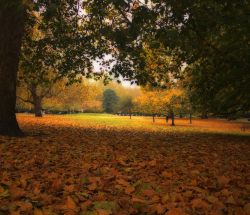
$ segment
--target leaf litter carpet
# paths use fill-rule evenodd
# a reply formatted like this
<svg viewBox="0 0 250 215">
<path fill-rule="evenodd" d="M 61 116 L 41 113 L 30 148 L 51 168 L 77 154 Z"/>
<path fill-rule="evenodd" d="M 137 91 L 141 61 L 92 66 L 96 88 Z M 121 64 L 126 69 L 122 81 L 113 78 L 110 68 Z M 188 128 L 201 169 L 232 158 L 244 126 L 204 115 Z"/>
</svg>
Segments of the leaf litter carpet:
<svg viewBox="0 0 250 215">
<path fill-rule="evenodd" d="M 250 215 L 250 137 L 191 132 L 160 132 L 130 129 L 118 129 L 112 128 L 80 126 L 72 121 L 61 118 L 50 120 L 49 118 L 37 119 L 28 117 L 20 119 L 21 128 L 29 135 L 22 138 L 5 137 L 0 136 L 0 215 L 10 214 L 15 215 L 21 214 L 48 215 L 60 214 L 73 215 L 94 215 L 163 214 L 167 215 L 202 214 L 221 215 L 225 214 L 240 215 Z"/>
</svg>

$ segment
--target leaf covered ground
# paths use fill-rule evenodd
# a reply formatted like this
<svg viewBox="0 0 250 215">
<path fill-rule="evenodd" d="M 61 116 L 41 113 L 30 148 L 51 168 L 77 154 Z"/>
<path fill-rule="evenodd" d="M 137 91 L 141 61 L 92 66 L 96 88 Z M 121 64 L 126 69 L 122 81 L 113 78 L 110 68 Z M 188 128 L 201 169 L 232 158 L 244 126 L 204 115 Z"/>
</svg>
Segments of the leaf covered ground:
<svg viewBox="0 0 250 215">
<path fill-rule="evenodd" d="M 51 215 L 57 214 L 76 215 L 106 215 L 110 214 L 123 215 L 163 214 L 167 215 L 202 214 L 221 215 L 225 214 L 246 215 L 250 214 L 250 136 L 231 135 L 194 130 L 181 127 L 155 130 L 148 126 L 144 128 L 133 126 L 122 127 L 108 126 L 94 122 L 90 119 L 85 123 L 80 120 L 62 116 L 47 116 L 41 119 L 36 119 L 31 116 L 18 116 L 19 121 L 23 130 L 27 133 L 27 137 L 17 138 L 0 136 L 0 214 L 9 214 L 16 215 L 20 214 Z"/>
</svg>

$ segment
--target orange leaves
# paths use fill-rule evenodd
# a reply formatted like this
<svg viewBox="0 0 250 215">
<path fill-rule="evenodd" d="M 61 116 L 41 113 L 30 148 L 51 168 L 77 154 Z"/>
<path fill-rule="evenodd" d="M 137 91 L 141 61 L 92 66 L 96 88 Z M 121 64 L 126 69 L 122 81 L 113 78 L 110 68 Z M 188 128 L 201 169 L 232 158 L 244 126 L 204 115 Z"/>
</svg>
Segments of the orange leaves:
<svg viewBox="0 0 250 215">
<path fill-rule="evenodd" d="M 124 187 L 125 193 L 129 195 L 130 194 L 132 194 L 135 190 L 136 189 L 132 186 L 131 186 L 129 182 L 121 178 L 120 178 L 116 180 L 116 183 Z"/>
<path fill-rule="evenodd" d="M 148 162 L 148 165 L 151 167 L 155 167 L 157 163 L 157 161 L 156 160 L 152 160 Z"/>
<path fill-rule="evenodd" d="M 17 200 L 24 196 L 25 196 L 25 192 L 24 190 L 20 188 L 15 186 L 11 186 L 9 190 L 10 194 L 11 194 L 11 198 L 14 198 L 12 199 Z"/>
<path fill-rule="evenodd" d="M 249 214 L 250 206 L 248 200 L 250 188 L 248 179 L 250 176 L 248 171 L 249 143 L 249 138 L 227 136 L 223 140 L 223 136 L 185 132 L 173 133 L 155 130 L 131 129 L 125 130 L 90 126 L 86 124 L 81 126 L 61 116 L 48 116 L 42 119 L 35 119 L 28 117 L 21 124 L 28 133 L 37 135 L 25 137 L 20 139 L 14 138 L 0 137 L 0 141 L 8 142 L 5 147 L 0 147 L 0 214 L 27 214 L 42 215 L 63 214 L 67 215 L 86 214 L 98 215 L 117 214 L 145 214 L 168 215 L 202 214 L 217 215 L 222 211 L 226 214 Z M 38 130 L 47 135 L 38 135 Z M 138 124 L 144 122 L 142 118 Z"/>
<path fill-rule="evenodd" d="M 123 179 L 117 179 L 116 182 L 121 185 L 127 187 L 125 186 L 130 186 L 130 184 L 126 181 Z"/>
<path fill-rule="evenodd" d="M 219 199 L 217 197 L 213 196 L 212 197 L 211 195 L 207 197 L 207 201 L 211 203 L 215 203 L 219 201 Z"/>
<path fill-rule="evenodd" d="M 223 175 L 224 176 L 220 176 L 217 178 L 218 184 L 220 187 L 224 187 L 227 186 L 230 180 L 230 179 L 226 177 Z"/>
<path fill-rule="evenodd" d="M 132 194 L 135 190 L 136 189 L 132 186 L 126 186 L 125 191 L 125 193 L 129 195 L 130 194 Z"/>
<path fill-rule="evenodd" d="M 162 204 L 158 203 L 159 204 L 154 204 L 150 206 L 150 212 L 156 214 L 164 214 L 165 210 L 166 212 L 166 206 L 165 208 Z"/>
<path fill-rule="evenodd" d="M 32 204 L 30 202 L 22 201 L 18 201 L 17 203 L 16 201 L 16 205 L 20 208 L 18 210 L 21 212 L 26 212 L 26 213 L 31 210 L 32 210 Z"/>
<path fill-rule="evenodd" d="M 131 199 L 133 203 L 141 203 L 145 204 L 148 202 L 143 199 L 136 197 L 132 197 L 132 199 Z"/>
<path fill-rule="evenodd" d="M 100 183 L 101 182 L 100 177 L 92 177 L 88 178 L 88 179 L 90 183 L 91 184 L 86 187 L 91 191 L 95 191 L 98 187 L 98 183 Z"/>
<path fill-rule="evenodd" d="M 209 206 L 207 202 L 199 198 L 195 198 L 197 199 L 192 200 L 191 204 L 192 206 L 192 208 L 196 209 L 200 209 L 207 210 Z"/>
<path fill-rule="evenodd" d="M 35 208 L 34 211 L 34 215 L 44 215 L 43 211 L 39 209 Z"/>
<path fill-rule="evenodd" d="M 72 210 L 76 210 L 77 208 L 77 206 L 75 202 L 72 198 L 71 196 L 67 196 L 67 198 L 65 204 L 68 209 Z"/>
<path fill-rule="evenodd" d="M 74 192 L 75 188 L 75 185 L 71 184 L 72 185 L 68 185 L 64 186 L 64 190 L 67 192 L 71 193 Z"/>
<path fill-rule="evenodd" d="M 96 210 L 98 213 L 98 215 L 111 215 L 112 213 L 113 212 L 106 210 L 102 209 L 98 209 Z"/>
<path fill-rule="evenodd" d="M 164 178 L 171 179 L 173 177 L 173 173 L 172 172 L 164 171 L 163 170 L 162 175 Z"/>
<path fill-rule="evenodd" d="M 184 211 L 182 209 L 178 208 L 172 208 L 174 209 L 170 209 L 165 215 L 186 215 L 186 213 L 184 213 Z"/>
<path fill-rule="evenodd" d="M 93 183 L 89 185 L 88 186 L 87 188 L 91 191 L 93 191 L 97 189 L 97 184 L 95 183 Z"/>
</svg>

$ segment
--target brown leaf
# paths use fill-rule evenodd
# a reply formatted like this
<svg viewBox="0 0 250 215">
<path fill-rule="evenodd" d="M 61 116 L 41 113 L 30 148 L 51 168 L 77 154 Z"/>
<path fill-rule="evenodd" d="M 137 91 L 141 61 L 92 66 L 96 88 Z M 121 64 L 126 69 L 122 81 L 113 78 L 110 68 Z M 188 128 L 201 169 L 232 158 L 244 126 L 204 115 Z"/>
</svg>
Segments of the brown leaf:
<svg viewBox="0 0 250 215">
<path fill-rule="evenodd" d="M 230 180 L 230 179 L 226 177 L 223 175 L 224 176 L 220 176 L 217 178 L 218 184 L 220 187 L 225 187 L 227 184 L 228 186 L 228 184 Z"/>
<path fill-rule="evenodd" d="M 247 203 L 244 207 L 244 211 L 247 215 L 250 214 L 250 203 Z"/>
<path fill-rule="evenodd" d="M 58 191 L 62 189 L 62 183 L 61 179 L 54 179 L 52 184 L 51 187 L 53 190 Z"/>
<path fill-rule="evenodd" d="M 228 197 L 226 203 L 234 205 L 236 205 L 236 203 L 234 197 L 232 195 Z"/>
<path fill-rule="evenodd" d="M 134 192 L 135 190 L 136 189 L 132 186 L 127 186 L 125 189 L 125 193 L 129 195 L 130 194 Z"/>
<path fill-rule="evenodd" d="M 169 194 L 165 194 L 162 198 L 161 202 L 162 200 L 162 203 L 166 204 L 164 203 L 167 203 L 170 199 L 170 198 Z"/>
<path fill-rule="evenodd" d="M 173 176 L 172 172 L 164 171 L 163 170 L 162 175 L 163 177 L 169 179 L 171 179 Z"/>
<path fill-rule="evenodd" d="M 92 205 L 92 201 L 90 200 L 88 200 L 80 204 L 81 209 L 84 210 L 88 210 L 86 209 Z"/>
<path fill-rule="evenodd" d="M 192 208 L 205 209 L 207 209 L 209 207 L 208 203 L 203 200 L 199 198 L 195 198 L 197 199 L 192 200 L 191 204 L 192 206 Z"/>
<path fill-rule="evenodd" d="M 72 192 L 74 192 L 75 188 L 75 186 L 73 185 L 66 185 L 65 187 L 64 185 L 64 190 L 71 193 Z"/>
<path fill-rule="evenodd" d="M 19 201 L 16 203 L 20 208 L 18 209 L 22 212 L 26 212 L 32 209 L 32 204 L 29 202 Z"/>
<path fill-rule="evenodd" d="M 148 162 L 148 165 L 152 167 L 156 166 L 157 163 L 156 160 L 152 160 Z"/>
<path fill-rule="evenodd" d="M 151 206 L 151 209 L 153 213 L 159 214 L 163 214 L 165 212 L 166 208 L 161 204 L 155 204 Z"/>
<path fill-rule="evenodd" d="M 137 203 L 146 203 L 146 201 L 142 199 L 136 197 L 132 197 L 132 202 Z"/>
<path fill-rule="evenodd" d="M 112 213 L 110 210 L 98 209 L 95 210 L 98 212 L 98 215 L 111 215 Z"/>
<path fill-rule="evenodd" d="M 71 196 L 68 196 L 66 200 L 66 204 L 65 202 L 67 208 L 71 210 L 76 210 L 77 208 L 75 201 L 73 200 Z"/>
<path fill-rule="evenodd" d="M 91 191 L 93 191 L 97 189 L 97 184 L 95 183 L 93 183 L 89 185 L 88 186 L 87 188 Z"/>
<path fill-rule="evenodd" d="M 9 190 L 11 195 L 11 199 L 12 198 L 15 200 L 17 200 L 24 196 L 25 196 L 25 192 L 24 190 L 20 188 L 15 186 L 11 186 Z"/>
<path fill-rule="evenodd" d="M 166 211 L 165 215 L 186 215 L 183 210 L 182 210 L 178 208 L 174 208 L 172 209 L 170 209 L 167 213 Z"/>
<path fill-rule="evenodd" d="M 207 201 L 211 203 L 215 203 L 219 201 L 217 197 L 213 196 L 211 196 L 211 195 L 207 197 Z"/>
<path fill-rule="evenodd" d="M 152 189 L 145 189 L 145 191 L 144 189 L 142 193 L 146 196 L 151 197 L 155 195 L 155 191 Z"/>
<path fill-rule="evenodd" d="M 117 179 L 116 182 L 121 185 L 124 186 L 131 186 L 129 182 L 128 182 L 123 179 Z"/>
<path fill-rule="evenodd" d="M 231 192 L 227 189 L 224 189 L 220 192 L 223 196 L 228 197 L 230 194 L 231 196 Z"/>
<path fill-rule="evenodd" d="M 44 215 L 43 211 L 39 209 L 35 208 L 34 213 L 34 215 Z"/>
</svg>

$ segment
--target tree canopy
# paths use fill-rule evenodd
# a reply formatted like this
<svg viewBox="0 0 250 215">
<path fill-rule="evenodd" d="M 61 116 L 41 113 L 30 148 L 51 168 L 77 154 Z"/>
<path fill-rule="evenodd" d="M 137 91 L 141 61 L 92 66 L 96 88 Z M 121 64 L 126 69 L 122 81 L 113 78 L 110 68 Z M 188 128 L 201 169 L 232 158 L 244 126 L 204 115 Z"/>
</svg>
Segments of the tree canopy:
<svg viewBox="0 0 250 215">
<path fill-rule="evenodd" d="M 2 23 L 1 36 L 2 40 L 1 49 L 2 63 L 0 67 L 0 76 L 1 80 L 7 79 L 6 85 L 2 84 L 1 93 L 8 95 L 1 108 L 2 116 L 0 114 L 0 130 L 4 130 L 4 124 L 13 124 L 18 130 L 14 114 L 15 102 L 15 89 L 16 77 L 20 53 L 21 55 L 21 67 L 28 80 L 34 83 L 40 78 L 47 80 L 47 72 L 53 70 L 55 77 L 67 76 L 68 81 L 73 82 L 81 75 L 98 79 L 104 76 L 104 80 L 122 77 L 126 80 L 142 85 L 148 84 L 168 88 L 179 79 L 185 79 L 184 83 L 192 101 L 195 105 L 204 111 L 219 114 L 226 114 L 249 111 L 250 107 L 249 86 L 250 77 L 249 70 L 249 37 L 249 2 L 245 0 L 219 1 L 212 0 L 208 2 L 191 0 L 187 1 L 137 0 L 65 0 L 11 1 L 2 0 L 0 22 Z M 100 72 L 93 71 L 93 61 L 98 61 L 102 68 Z M 13 87 L 7 90 L 7 85 L 13 85 Z M 7 113 L 4 109 L 12 110 Z M 7 26 L 12 26 L 9 30 Z M 9 76 L 5 74 L 13 74 Z"/>
<path fill-rule="evenodd" d="M 110 113 L 114 113 L 116 112 L 119 99 L 119 98 L 114 90 L 110 89 L 106 89 L 103 93 L 103 108 L 105 112 Z"/>
</svg>

